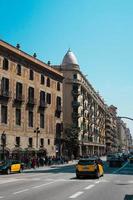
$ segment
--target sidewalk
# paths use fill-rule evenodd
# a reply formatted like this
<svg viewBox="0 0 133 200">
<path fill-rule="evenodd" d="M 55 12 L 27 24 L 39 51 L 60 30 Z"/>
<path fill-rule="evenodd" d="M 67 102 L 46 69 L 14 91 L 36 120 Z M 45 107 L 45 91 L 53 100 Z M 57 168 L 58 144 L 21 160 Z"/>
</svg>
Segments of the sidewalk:
<svg viewBox="0 0 133 200">
<path fill-rule="evenodd" d="M 36 171 L 40 170 L 38 171 L 45 170 L 53 170 L 57 168 L 62 167 L 74 165 L 76 164 L 76 161 L 74 160 L 72 161 L 67 162 L 69 163 L 61 164 L 56 164 L 48 166 L 45 165 L 40 167 L 32 168 L 28 169 L 24 169 L 23 172 L 32 172 Z"/>
</svg>

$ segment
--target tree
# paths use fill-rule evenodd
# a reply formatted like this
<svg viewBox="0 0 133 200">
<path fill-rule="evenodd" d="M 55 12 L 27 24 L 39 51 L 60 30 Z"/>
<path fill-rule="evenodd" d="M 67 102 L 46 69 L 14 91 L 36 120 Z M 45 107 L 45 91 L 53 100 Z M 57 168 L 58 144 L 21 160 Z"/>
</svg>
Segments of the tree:
<svg viewBox="0 0 133 200">
<path fill-rule="evenodd" d="M 66 128 L 65 135 L 66 147 L 68 154 L 69 158 L 72 159 L 72 155 L 73 155 L 75 159 L 78 155 L 79 149 L 79 144 L 78 135 L 79 131 L 78 128 L 69 127 L 71 128 Z"/>
</svg>

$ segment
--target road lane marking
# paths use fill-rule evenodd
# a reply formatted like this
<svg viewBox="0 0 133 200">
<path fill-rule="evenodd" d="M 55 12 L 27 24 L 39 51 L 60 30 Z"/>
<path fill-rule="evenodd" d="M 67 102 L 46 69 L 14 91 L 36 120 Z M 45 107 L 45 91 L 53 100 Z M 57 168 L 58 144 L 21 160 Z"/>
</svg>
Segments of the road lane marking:
<svg viewBox="0 0 133 200">
<path fill-rule="evenodd" d="M 70 198 L 75 198 L 81 195 L 82 193 L 83 195 L 83 191 L 80 191 L 69 197 Z"/>
<path fill-rule="evenodd" d="M 101 182 L 99 181 L 94 182 L 97 184 Z"/>
<path fill-rule="evenodd" d="M 90 185 L 84 188 L 85 190 L 90 189 L 96 185 L 91 184 L 93 185 Z"/>
<path fill-rule="evenodd" d="M 40 187 L 49 185 L 54 183 L 58 181 L 54 181 L 52 182 L 51 182 L 43 184 L 37 186 L 31 187 L 35 189 Z"/>
<path fill-rule="evenodd" d="M 5 198 L 2 196 L 0 196 L 0 199 Z"/>
<path fill-rule="evenodd" d="M 17 194 L 28 191 L 30 189 L 23 189 L 25 190 L 21 190 L 13 193 L 13 194 Z"/>
<path fill-rule="evenodd" d="M 126 163 L 120 168 L 114 171 L 112 174 L 114 174 L 118 172 L 126 166 L 127 166 L 129 162 Z"/>
<path fill-rule="evenodd" d="M 12 179 L 0 180 L 0 184 L 4 184 L 13 182 L 20 181 L 20 179 L 16 179 L 10 178 Z"/>
</svg>

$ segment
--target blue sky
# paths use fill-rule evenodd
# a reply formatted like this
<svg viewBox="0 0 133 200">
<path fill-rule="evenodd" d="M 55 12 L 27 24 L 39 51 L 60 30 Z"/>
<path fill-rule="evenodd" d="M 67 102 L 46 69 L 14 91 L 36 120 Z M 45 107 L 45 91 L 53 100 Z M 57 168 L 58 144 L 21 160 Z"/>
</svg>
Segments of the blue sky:
<svg viewBox="0 0 133 200">
<path fill-rule="evenodd" d="M 21 49 L 32 55 L 36 51 L 38 58 L 46 62 L 50 60 L 52 64 L 61 64 L 64 55 L 68 49 L 70 47 L 77 57 L 80 67 L 83 73 L 88 75 L 88 79 L 96 90 L 100 92 L 105 101 L 108 105 L 113 104 L 118 108 L 118 115 L 123 116 L 127 116 L 133 118 L 133 55 L 133 0 L 53 0 L 0 0 L 0 38 L 13 45 L 20 43 Z M 131 121 L 124 120 L 128 125 L 131 130 L 133 136 L 133 122 Z"/>
</svg>

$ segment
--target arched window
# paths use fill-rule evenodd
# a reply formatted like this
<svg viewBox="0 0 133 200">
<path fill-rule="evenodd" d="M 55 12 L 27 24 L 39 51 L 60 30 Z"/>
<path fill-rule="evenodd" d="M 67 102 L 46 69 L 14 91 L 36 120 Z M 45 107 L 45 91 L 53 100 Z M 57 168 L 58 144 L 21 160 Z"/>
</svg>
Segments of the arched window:
<svg viewBox="0 0 133 200">
<path fill-rule="evenodd" d="M 47 87 L 50 87 L 50 78 L 47 78 Z"/>
<path fill-rule="evenodd" d="M 8 68 L 9 64 L 8 59 L 4 58 L 3 63 L 3 68 L 4 70 L 8 70 Z"/>
<path fill-rule="evenodd" d="M 57 90 L 60 91 L 60 84 L 61 83 L 57 82 Z"/>
</svg>

